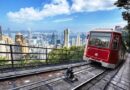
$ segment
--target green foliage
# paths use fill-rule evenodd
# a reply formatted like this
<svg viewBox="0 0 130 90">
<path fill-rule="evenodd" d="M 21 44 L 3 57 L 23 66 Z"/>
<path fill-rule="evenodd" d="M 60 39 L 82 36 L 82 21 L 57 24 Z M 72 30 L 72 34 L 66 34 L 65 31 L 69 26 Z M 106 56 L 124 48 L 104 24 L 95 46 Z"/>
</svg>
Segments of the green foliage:
<svg viewBox="0 0 130 90">
<path fill-rule="evenodd" d="M 6 57 L 2 56 L 0 56 L 0 60 L 6 60 Z"/>
<path fill-rule="evenodd" d="M 53 50 L 48 54 L 48 58 L 49 62 L 47 63 L 55 63 L 53 64 L 59 63 L 61 59 L 64 59 L 61 57 L 65 57 L 66 53 L 64 50 L 64 49 L 59 50 L 61 49 L 55 49 Z"/>
<path fill-rule="evenodd" d="M 130 41 L 128 31 L 129 31 L 125 25 L 124 30 L 122 33 L 123 41 L 128 48 Z"/>
<path fill-rule="evenodd" d="M 47 63 L 53 63 L 54 64 L 58 63 L 73 62 L 78 61 L 82 59 L 84 47 L 79 47 L 73 46 L 69 48 L 67 48 L 65 47 L 61 49 L 55 49 L 51 51 L 48 55 L 48 60 L 49 62 Z"/>
<path fill-rule="evenodd" d="M 127 45 L 129 52 L 130 50 L 130 15 L 129 11 L 130 9 L 130 5 L 129 0 L 117 0 L 115 3 L 116 6 L 120 8 L 124 8 L 125 10 L 126 11 L 122 12 L 123 19 L 127 21 L 128 23 L 128 25 L 123 29 L 126 30 L 127 34 L 128 33 L 127 37 L 124 38 L 126 38 L 125 43 Z"/>
<path fill-rule="evenodd" d="M 3 65 L 7 63 L 7 60 L 6 62 L 7 58 L 4 56 L 0 56 L 0 65 Z"/>
<path fill-rule="evenodd" d="M 31 65 L 37 65 L 35 66 L 39 65 L 44 64 L 47 62 L 44 60 L 31 60 L 26 64 Z"/>
<path fill-rule="evenodd" d="M 73 46 L 69 48 L 67 48 L 65 47 L 61 49 L 54 49 L 50 52 L 49 52 L 48 56 L 47 60 L 48 58 L 48 63 L 51 64 L 67 63 L 72 62 L 76 62 L 81 60 L 82 59 L 84 47 L 79 47 Z M 14 65 L 14 67 L 22 67 L 22 68 L 26 66 L 36 66 L 46 64 L 46 60 L 36 60 L 38 59 L 34 60 L 30 60 L 31 58 L 35 58 L 37 56 L 33 55 L 27 55 L 25 56 L 20 59 L 16 61 L 15 60 L 13 61 Z M 2 68 L 7 68 L 12 67 L 12 65 L 11 61 L 7 61 L 7 58 L 5 57 L 0 56 L 0 64 Z"/>
<path fill-rule="evenodd" d="M 117 0 L 115 3 L 116 6 L 119 7 L 125 7 L 125 6 L 128 2 L 128 0 Z"/>
<path fill-rule="evenodd" d="M 22 59 L 18 61 L 15 63 L 16 68 L 17 67 L 21 67 L 28 66 L 36 66 L 47 63 L 44 61 L 46 60 L 30 60 Z"/>
<path fill-rule="evenodd" d="M 72 46 L 68 52 L 68 56 L 69 58 L 67 59 L 72 60 L 81 60 L 83 56 L 84 47 L 80 47 Z"/>
<path fill-rule="evenodd" d="M 38 56 L 36 55 L 32 55 L 29 54 L 25 55 L 23 59 L 19 60 L 18 63 L 22 66 L 36 65 L 39 65 L 45 63 L 45 60 L 36 60 L 38 59 L 34 60 L 36 59 L 31 60 L 31 58 L 36 58 Z"/>
</svg>

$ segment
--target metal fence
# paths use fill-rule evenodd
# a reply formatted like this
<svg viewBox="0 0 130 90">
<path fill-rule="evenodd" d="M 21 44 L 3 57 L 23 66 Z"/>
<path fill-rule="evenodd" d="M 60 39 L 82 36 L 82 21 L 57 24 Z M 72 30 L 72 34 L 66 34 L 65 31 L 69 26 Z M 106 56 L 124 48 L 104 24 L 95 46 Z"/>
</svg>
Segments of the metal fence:
<svg viewBox="0 0 130 90">
<path fill-rule="evenodd" d="M 33 68 L 42 66 L 58 64 L 63 64 L 67 63 L 78 62 L 82 61 L 83 51 L 83 49 L 81 48 L 75 48 L 77 47 L 69 49 L 63 48 L 64 49 L 50 48 L 37 47 L 29 46 L 12 45 L 8 44 L 0 44 L 0 70 L 12 70 L 24 68 L 31 68 L 29 67 Z"/>
</svg>

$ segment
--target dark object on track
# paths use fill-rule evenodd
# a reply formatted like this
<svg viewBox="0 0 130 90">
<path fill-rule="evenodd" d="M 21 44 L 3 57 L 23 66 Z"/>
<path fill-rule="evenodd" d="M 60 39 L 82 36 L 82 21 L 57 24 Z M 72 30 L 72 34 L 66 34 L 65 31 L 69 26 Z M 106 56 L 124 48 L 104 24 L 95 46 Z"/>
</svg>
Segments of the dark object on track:
<svg viewBox="0 0 130 90">
<path fill-rule="evenodd" d="M 70 81 L 73 82 L 78 80 L 74 75 L 74 73 L 72 67 L 68 67 L 68 68 L 65 73 L 65 79 Z"/>
</svg>

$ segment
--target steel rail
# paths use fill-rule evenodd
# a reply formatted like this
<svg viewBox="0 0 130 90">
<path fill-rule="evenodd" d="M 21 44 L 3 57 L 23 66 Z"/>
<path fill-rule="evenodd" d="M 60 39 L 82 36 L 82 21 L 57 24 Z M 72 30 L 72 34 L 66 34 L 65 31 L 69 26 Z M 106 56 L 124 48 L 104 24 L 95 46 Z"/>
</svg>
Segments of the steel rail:
<svg viewBox="0 0 130 90">
<path fill-rule="evenodd" d="M 105 73 L 107 70 L 105 70 L 100 73 L 87 80 L 84 82 L 73 88 L 70 90 L 79 90 L 79 88 L 83 86 L 83 85 L 88 83 L 91 82 L 91 81 Z"/>
<path fill-rule="evenodd" d="M 43 71 L 45 70 L 41 71 L 36 71 L 28 73 L 18 74 L 14 75 L 10 77 L 0 78 L 0 80 L 3 80 L 17 78 L 27 76 L 29 76 L 37 74 L 42 74 L 43 73 L 56 71 L 63 70 L 67 69 L 69 67 L 73 67 L 74 68 L 83 66 L 88 65 L 91 63 L 87 63 L 85 62 L 78 65 L 76 65 L 70 64 L 70 65 L 57 68 L 58 67 L 54 68 L 51 66 L 52 69 L 50 70 L 51 69 L 47 70 Z M 15 73 L 17 72 L 12 72 Z"/>
<path fill-rule="evenodd" d="M 41 80 L 41 81 L 38 81 L 33 83 L 30 83 L 22 86 L 16 87 L 16 88 L 13 88 L 8 90 L 18 90 L 23 88 L 26 88 L 26 87 L 33 86 L 33 85 L 36 85 L 35 87 L 29 89 L 31 89 L 42 86 L 42 85 L 49 84 L 49 83 L 55 82 L 59 80 L 64 79 L 65 77 L 64 75 L 61 75 L 60 77 L 54 77 L 54 78 L 51 78 L 46 80 Z M 79 70 L 76 70 L 74 72 L 75 75 L 77 74 L 86 71 L 87 69 L 94 68 L 94 67 L 91 66 L 88 67 L 88 66 L 87 67 Z M 87 65 L 89 65 L 88 63 Z M 36 84 L 37 84 L 37 85 Z"/>
<path fill-rule="evenodd" d="M 109 71 L 109 69 L 108 70 L 107 69 L 100 73 L 100 74 L 93 77 L 88 80 L 73 88 L 72 90 L 80 90 L 81 87 L 86 84 L 87 84 L 96 78 L 104 74 L 104 73 L 106 73 L 105 76 L 109 75 L 109 73 L 113 73 L 112 76 L 109 78 L 109 81 L 105 84 L 105 86 L 102 88 L 102 90 L 106 90 L 108 86 L 111 83 L 112 80 L 117 74 L 119 72 L 120 69 L 123 64 L 123 63 L 120 63 L 118 67 L 117 66 L 115 70 Z M 103 77 L 99 80 L 103 79 L 107 81 L 107 78 L 105 78 Z M 109 71 L 108 73 L 107 71 Z M 107 73 L 106 72 L 107 72 Z"/>
</svg>

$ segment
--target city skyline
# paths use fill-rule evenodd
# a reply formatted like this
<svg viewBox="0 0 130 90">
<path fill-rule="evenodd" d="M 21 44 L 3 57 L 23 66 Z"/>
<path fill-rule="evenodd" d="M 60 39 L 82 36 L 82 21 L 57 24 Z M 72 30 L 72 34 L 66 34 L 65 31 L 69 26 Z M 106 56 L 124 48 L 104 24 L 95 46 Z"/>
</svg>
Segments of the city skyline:
<svg viewBox="0 0 130 90">
<path fill-rule="evenodd" d="M 81 31 L 83 32 L 87 32 L 92 29 L 94 28 L 107 27 L 114 27 L 115 25 L 119 25 L 123 26 L 127 23 L 122 19 L 121 12 L 121 11 L 113 5 L 116 0 L 10 0 L 12 1 L 6 0 L 1 0 L 0 7 L 0 13 L 1 11 L 0 18 L 0 25 L 2 26 L 3 30 L 7 30 L 9 28 L 12 30 L 28 30 L 28 28 L 32 28 L 31 29 L 36 31 L 39 30 L 53 30 L 62 31 L 66 28 L 69 28 L 72 32 L 76 31 L 77 32 Z"/>
</svg>

